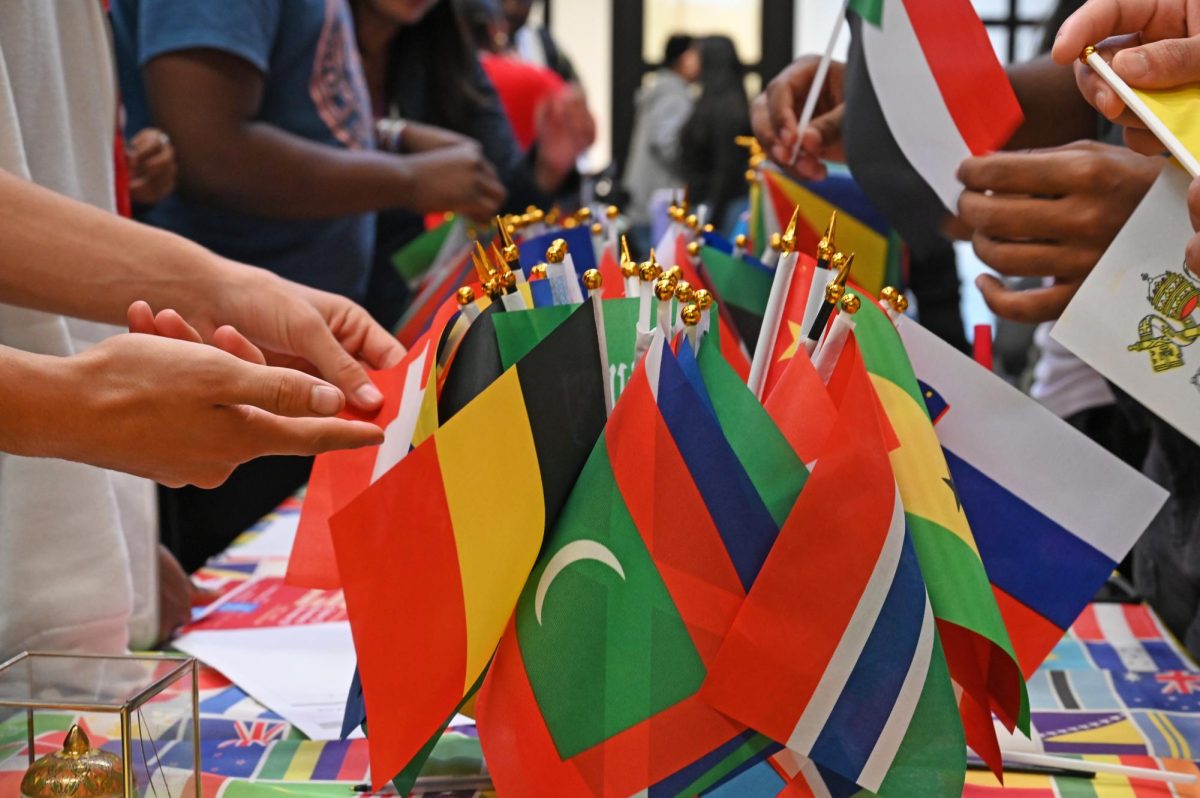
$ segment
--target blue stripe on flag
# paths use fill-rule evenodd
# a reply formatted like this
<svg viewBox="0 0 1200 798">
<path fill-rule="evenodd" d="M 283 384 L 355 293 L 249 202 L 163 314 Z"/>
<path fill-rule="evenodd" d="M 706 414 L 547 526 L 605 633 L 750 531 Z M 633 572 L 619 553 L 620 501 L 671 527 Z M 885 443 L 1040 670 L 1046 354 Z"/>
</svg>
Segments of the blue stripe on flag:
<svg viewBox="0 0 1200 798">
<path fill-rule="evenodd" d="M 311 781 L 336 781 L 350 746 L 358 744 L 354 741 L 348 740 L 326 741 L 321 749 L 311 775 Z"/>
<path fill-rule="evenodd" d="M 957 491 L 991 582 L 1063 630 L 1070 626 L 1116 566 L 1111 559 L 1034 508 L 948 449 L 944 449 Z"/>
<path fill-rule="evenodd" d="M 913 660 L 925 617 L 926 592 L 913 546 L 906 532 L 895 576 L 865 645 L 835 705 L 810 754 L 814 761 L 850 779 L 856 779 L 864 768 L 895 705 Z"/>
<path fill-rule="evenodd" d="M 775 798 L 787 784 L 781 775 L 767 762 L 761 762 L 730 780 L 726 781 L 704 794 L 709 798 Z"/>
<path fill-rule="evenodd" d="M 531 295 L 535 308 L 541 308 L 553 306 L 554 302 L 550 281 L 547 279 L 534 280 L 529 283 Z"/>
<path fill-rule="evenodd" d="M 200 710 L 202 714 L 215 715 L 221 715 L 236 704 L 248 698 L 247 694 L 239 688 L 231 686 L 214 695 L 202 699 L 200 703 Z"/>
<path fill-rule="evenodd" d="M 1086 644 L 1088 652 L 1098 669 L 1120 671 L 1125 670 L 1125 666 L 1117 651 L 1110 645 L 1106 643 L 1095 644 L 1090 642 Z"/>
<path fill-rule="evenodd" d="M 680 343 L 677 359 L 681 370 L 707 409 L 717 418 L 717 415 L 706 386 L 700 373 L 694 351 L 685 337 Z"/>
<path fill-rule="evenodd" d="M 647 792 L 648 798 L 665 798 L 680 795 L 691 785 L 714 768 L 738 748 L 758 734 L 752 730 L 747 730 L 673 774 L 651 786 Z M 780 750 L 782 746 L 772 743 L 758 754 L 748 760 L 738 768 L 738 772 L 748 769 Z"/>
<path fill-rule="evenodd" d="M 889 236 L 890 228 L 885 217 L 870 201 L 855 180 L 850 175 L 831 175 L 826 180 L 802 183 L 803 187 L 835 206 L 841 211 L 852 216 L 882 236 Z"/>
<path fill-rule="evenodd" d="M 1152 658 L 1158 671 L 1187 670 L 1196 670 L 1196 666 L 1185 660 L 1171 644 L 1163 640 L 1140 640 L 1139 642 Z"/>
<path fill-rule="evenodd" d="M 745 589 L 750 589 L 778 534 L 778 528 L 723 434 L 714 416 L 707 410 L 690 385 L 670 350 L 664 346 L 659 375 L 658 398 L 659 410 L 709 512 Z"/>
</svg>

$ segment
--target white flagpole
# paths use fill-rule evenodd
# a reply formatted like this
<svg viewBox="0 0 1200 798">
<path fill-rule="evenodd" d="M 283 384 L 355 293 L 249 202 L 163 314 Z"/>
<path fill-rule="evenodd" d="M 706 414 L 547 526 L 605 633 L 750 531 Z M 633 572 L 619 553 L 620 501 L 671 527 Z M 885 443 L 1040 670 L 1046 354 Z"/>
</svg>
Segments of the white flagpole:
<svg viewBox="0 0 1200 798">
<path fill-rule="evenodd" d="M 609 372 L 609 365 L 607 341 L 602 301 L 602 289 L 603 281 L 600 272 L 595 269 L 590 269 L 585 272 L 583 279 L 588 291 L 589 298 L 592 304 L 593 316 L 597 334 L 604 387 L 604 397 L 606 408 L 606 415 L 611 416 L 614 404 L 612 381 Z"/>
<path fill-rule="evenodd" d="M 1145 103 L 1137 93 L 1123 81 L 1093 47 L 1089 46 L 1084 53 L 1086 63 L 1117 93 L 1120 98 L 1149 129 L 1188 172 L 1193 179 L 1200 177 L 1200 164 L 1195 157 Z"/>
<path fill-rule="evenodd" d="M 843 0 L 842 7 L 837 19 L 825 52 L 822 57 L 804 105 L 797 129 L 797 138 L 792 151 L 789 163 L 794 164 L 799 157 L 801 150 L 802 134 L 810 124 L 814 114 L 816 106 L 828 74 L 835 48 L 846 20 L 850 0 Z"/>
<path fill-rule="evenodd" d="M 770 359 L 774 349 L 774 341 L 778 331 L 784 304 L 789 292 L 797 258 L 795 253 L 788 253 L 782 257 L 775 271 L 759 337 L 755 349 L 748 381 L 748 386 L 757 398 L 761 399 Z"/>
<path fill-rule="evenodd" d="M 1004 762 L 1016 765 L 1031 765 L 1087 773 L 1106 773 L 1157 781 L 1185 784 L 1195 783 L 1197 778 L 1194 774 L 1178 773 L 1148 768 L 1120 765 L 1101 762 L 1087 761 L 1037 753 L 1006 750 L 1001 750 Z"/>
</svg>

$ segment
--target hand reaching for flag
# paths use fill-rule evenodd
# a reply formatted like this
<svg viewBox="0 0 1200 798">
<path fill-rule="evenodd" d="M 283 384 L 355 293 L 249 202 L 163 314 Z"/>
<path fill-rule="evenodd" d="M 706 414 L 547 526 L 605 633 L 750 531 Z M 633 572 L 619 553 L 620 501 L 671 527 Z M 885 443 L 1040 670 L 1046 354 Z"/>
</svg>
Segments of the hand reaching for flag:
<svg viewBox="0 0 1200 798">
<path fill-rule="evenodd" d="M 776 76 L 753 102 L 751 112 L 754 135 L 771 158 L 796 177 L 805 180 L 821 180 L 827 175 L 823 160 L 845 161 L 841 136 L 841 125 L 844 112 L 844 64 L 836 62 L 830 64 L 828 76 L 821 90 L 812 122 L 802 131 L 797 129 L 800 112 L 814 81 L 821 58 L 816 55 L 806 55 L 797 59 Z M 798 159 L 791 158 L 798 141 L 800 145 Z"/>
<path fill-rule="evenodd" d="M 1115 146 L 1086 141 L 1059 147 L 1023 152 L 1004 152 L 965 160 L 958 173 L 965 186 L 958 205 L 958 217 L 970 230 L 975 252 L 984 263 L 1006 276 L 1051 278 L 1054 284 L 1024 291 L 1011 290 L 992 275 L 982 275 L 975 281 L 989 307 L 1000 317 L 1029 324 L 1058 318 L 1156 178 L 1164 162 L 1159 158 L 1149 158 Z"/>
</svg>

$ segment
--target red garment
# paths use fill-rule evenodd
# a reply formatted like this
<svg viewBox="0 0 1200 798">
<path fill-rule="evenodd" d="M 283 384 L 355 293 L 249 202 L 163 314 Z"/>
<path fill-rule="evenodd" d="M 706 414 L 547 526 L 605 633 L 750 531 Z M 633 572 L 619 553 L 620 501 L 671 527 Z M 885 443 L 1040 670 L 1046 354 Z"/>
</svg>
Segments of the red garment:
<svg viewBox="0 0 1200 798">
<path fill-rule="evenodd" d="M 551 70 L 501 55 L 482 53 L 480 59 L 484 70 L 495 87 L 519 145 L 524 150 L 528 150 L 537 137 L 537 117 L 543 102 L 556 93 L 565 85 L 563 79 Z"/>
</svg>

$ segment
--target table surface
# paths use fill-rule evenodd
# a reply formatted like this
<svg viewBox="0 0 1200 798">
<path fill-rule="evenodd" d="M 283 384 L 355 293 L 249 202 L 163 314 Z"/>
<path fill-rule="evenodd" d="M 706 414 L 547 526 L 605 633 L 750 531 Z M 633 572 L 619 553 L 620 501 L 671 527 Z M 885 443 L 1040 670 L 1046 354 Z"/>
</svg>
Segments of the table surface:
<svg viewBox="0 0 1200 798">
<path fill-rule="evenodd" d="M 1200 775 L 1200 671 L 1145 605 L 1092 604 L 1028 684 L 1032 719 L 1047 752 Z M 201 670 L 202 791 L 205 798 L 323 798 L 395 794 L 356 791 L 367 779 L 366 740 L 313 742 L 211 668 Z M 964 795 L 970 798 L 1119 798 L 1150 798 L 1154 796 L 1200 796 L 1200 785 L 1175 786 L 1114 776 L 1080 777 L 1008 774 L 1002 788 L 989 773 L 969 771 Z M 227 591 L 256 576 L 281 574 L 285 563 L 282 557 L 243 552 L 244 545 L 294 526 L 301 504 L 292 499 L 261 522 L 197 575 L 210 586 Z M 185 731 L 176 729 L 152 742 L 153 759 L 161 765 L 156 796 L 194 796 L 189 770 L 192 745 Z M 17 795 L 27 759 L 26 724 L 23 714 L 0 720 L 0 796 Z M 426 773 L 462 775 L 479 774 L 484 768 L 472 728 L 447 732 Z M 65 730 L 78 716 L 49 712 L 38 714 L 36 754 L 59 749 Z M 94 744 L 120 751 L 111 719 L 85 717 Z"/>
</svg>

